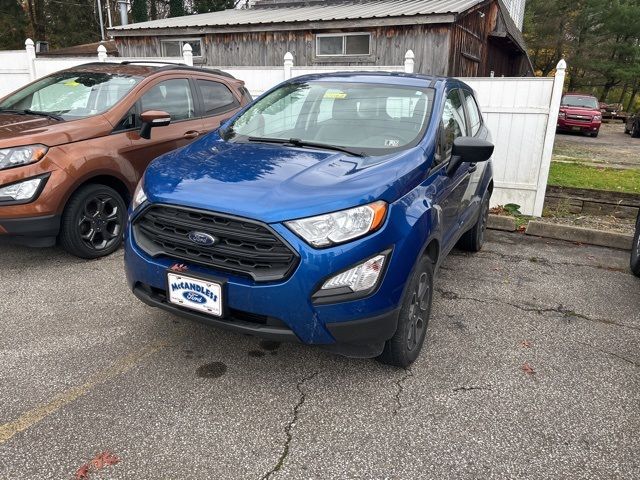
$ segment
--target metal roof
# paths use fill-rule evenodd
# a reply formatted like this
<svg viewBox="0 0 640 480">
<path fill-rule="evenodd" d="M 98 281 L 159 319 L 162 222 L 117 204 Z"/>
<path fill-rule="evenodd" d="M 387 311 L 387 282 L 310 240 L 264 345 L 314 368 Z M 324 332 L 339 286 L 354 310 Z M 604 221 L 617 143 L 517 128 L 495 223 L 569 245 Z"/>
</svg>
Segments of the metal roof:
<svg viewBox="0 0 640 480">
<path fill-rule="evenodd" d="M 464 12 L 486 0 L 376 0 L 364 3 L 354 2 L 323 4 L 317 5 L 244 10 L 232 9 L 224 11 L 170 18 L 114 27 L 109 30 L 117 36 L 120 31 L 173 28 L 221 27 L 256 26 L 274 24 L 305 22 L 320 22 L 368 19 L 440 15 L 454 15 Z"/>
</svg>

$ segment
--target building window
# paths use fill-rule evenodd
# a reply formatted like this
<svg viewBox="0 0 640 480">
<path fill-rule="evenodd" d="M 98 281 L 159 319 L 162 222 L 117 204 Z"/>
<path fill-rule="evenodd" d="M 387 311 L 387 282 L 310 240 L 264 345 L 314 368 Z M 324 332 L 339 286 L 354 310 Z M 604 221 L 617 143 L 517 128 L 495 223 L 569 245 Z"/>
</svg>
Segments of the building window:
<svg viewBox="0 0 640 480">
<path fill-rule="evenodd" d="M 320 34 L 316 35 L 316 56 L 357 56 L 370 55 L 371 34 L 367 33 L 344 33 L 342 34 Z"/>
<path fill-rule="evenodd" d="M 183 46 L 188 43 L 192 48 L 193 57 L 202 57 L 202 52 L 201 39 L 197 38 L 186 38 L 188 39 L 183 39 L 161 40 L 161 52 L 163 57 L 183 57 Z"/>
</svg>

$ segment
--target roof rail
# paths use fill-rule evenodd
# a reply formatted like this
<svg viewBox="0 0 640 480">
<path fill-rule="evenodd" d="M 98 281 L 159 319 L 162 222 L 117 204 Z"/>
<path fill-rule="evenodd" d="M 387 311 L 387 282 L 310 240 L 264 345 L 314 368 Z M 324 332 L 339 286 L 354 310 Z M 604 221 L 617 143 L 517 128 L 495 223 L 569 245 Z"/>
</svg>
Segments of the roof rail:
<svg viewBox="0 0 640 480">
<path fill-rule="evenodd" d="M 198 67 L 194 67 L 181 63 L 174 63 L 158 61 L 146 61 L 142 60 L 138 61 L 134 61 L 126 60 L 128 61 L 116 62 L 88 62 L 71 68 L 89 66 L 121 65 L 139 65 L 152 64 L 150 66 L 157 66 L 157 71 L 184 70 L 190 71 L 205 72 L 211 73 L 233 79 L 237 78 L 231 74 L 218 69 L 206 68 L 202 66 Z"/>
</svg>

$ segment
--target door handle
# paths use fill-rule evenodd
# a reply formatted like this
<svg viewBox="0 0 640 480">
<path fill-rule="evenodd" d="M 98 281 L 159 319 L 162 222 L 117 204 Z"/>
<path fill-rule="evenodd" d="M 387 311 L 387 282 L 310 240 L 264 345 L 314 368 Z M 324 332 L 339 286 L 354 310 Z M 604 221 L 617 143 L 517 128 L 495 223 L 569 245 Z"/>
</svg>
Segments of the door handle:
<svg viewBox="0 0 640 480">
<path fill-rule="evenodd" d="M 199 131 L 195 131 L 191 130 L 193 131 L 188 131 L 182 136 L 186 139 L 192 139 L 197 138 L 200 134 L 200 132 Z"/>
</svg>

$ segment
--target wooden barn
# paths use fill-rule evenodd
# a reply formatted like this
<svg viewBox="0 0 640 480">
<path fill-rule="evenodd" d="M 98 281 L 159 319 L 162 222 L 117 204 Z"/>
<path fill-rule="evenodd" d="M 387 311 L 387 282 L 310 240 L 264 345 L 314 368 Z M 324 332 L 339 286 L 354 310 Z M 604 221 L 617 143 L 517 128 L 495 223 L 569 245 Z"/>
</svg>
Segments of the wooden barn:
<svg viewBox="0 0 640 480">
<path fill-rule="evenodd" d="M 296 65 L 388 66 L 401 64 L 408 49 L 415 52 L 415 71 L 426 74 L 456 76 L 525 76 L 533 74 L 522 35 L 502 0 L 261 0 L 249 8 L 171 18 L 115 27 L 108 31 L 114 38 L 120 55 L 127 57 L 180 57 L 183 44 L 188 43 L 193 47 L 194 63 L 215 66 L 281 66 L 284 54 L 288 51 L 293 53 Z"/>
</svg>

